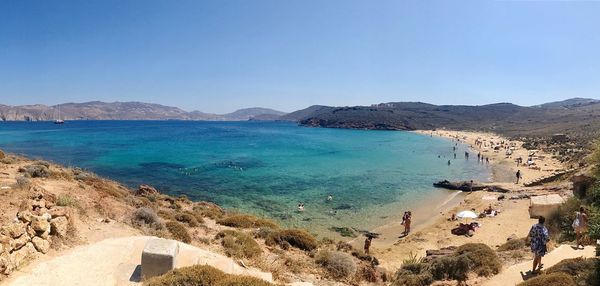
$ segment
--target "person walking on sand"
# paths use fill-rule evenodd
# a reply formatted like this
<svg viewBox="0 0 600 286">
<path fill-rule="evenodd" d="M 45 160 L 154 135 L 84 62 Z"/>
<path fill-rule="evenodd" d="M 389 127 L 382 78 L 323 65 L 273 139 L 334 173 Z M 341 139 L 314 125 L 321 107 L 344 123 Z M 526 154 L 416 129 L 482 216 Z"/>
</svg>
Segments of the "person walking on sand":
<svg viewBox="0 0 600 286">
<path fill-rule="evenodd" d="M 532 226 L 526 239 L 529 239 L 531 242 L 531 250 L 534 255 L 532 273 L 539 273 L 543 265 L 541 261 L 542 257 L 546 254 L 547 250 L 547 245 L 546 245 L 549 240 L 549 234 L 548 229 L 544 226 L 545 220 L 544 216 L 540 216 L 537 223 Z"/>
<path fill-rule="evenodd" d="M 576 233 L 576 237 L 577 249 L 579 249 L 580 244 L 582 249 L 584 248 L 584 244 L 583 240 L 588 230 L 588 216 L 586 211 L 584 207 L 580 207 L 579 211 L 577 212 L 576 213 L 575 219 L 572 225 Z"/>
<path fill-rule="evenodd" d="M 447 162 L 448 167 L 449 166 L 451 165 L 451 161 L 449 159 Z"/>
<path fill-rule="evenodd" d="M 519 184 L 519 179 L 523 178 L 522 177 L 520 170 L 519 169 L 516 173 L 516 184 Z"/>
<path fill-rule="evenodd" d="M 367 236 L 366 240 L 365 238 L 364 246 L 364 250 L 365 254 L 369 255 L 369 251 L 372 241 L 372 236 Z"/>
</svg>

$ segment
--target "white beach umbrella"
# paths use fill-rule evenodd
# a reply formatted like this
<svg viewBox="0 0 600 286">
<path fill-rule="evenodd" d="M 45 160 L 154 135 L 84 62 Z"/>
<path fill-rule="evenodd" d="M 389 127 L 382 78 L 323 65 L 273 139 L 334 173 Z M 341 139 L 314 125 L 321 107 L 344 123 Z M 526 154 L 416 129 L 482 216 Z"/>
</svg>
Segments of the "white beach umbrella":
<svg viewBox="0 0 600 286">
<path fill-rule="evenodd" d="M 459 212 L 456 216 L 459 218 L 478 218 L 478 215 L 472 211 L 461 211 L 463 212 Z"/>
</svg>

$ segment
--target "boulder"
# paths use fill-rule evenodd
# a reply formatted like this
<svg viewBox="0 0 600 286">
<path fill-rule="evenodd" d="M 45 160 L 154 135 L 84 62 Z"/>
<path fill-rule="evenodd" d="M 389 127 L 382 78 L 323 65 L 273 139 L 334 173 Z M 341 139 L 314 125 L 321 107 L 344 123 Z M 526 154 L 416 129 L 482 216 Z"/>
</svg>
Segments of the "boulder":
<svg viewBox="0 0 600 286">
<path fill-rule="evenodd" d="M 50 248 L 50 242 L 46 240 L 39 237 L 34 237 L 32 240 L 32 244 L 33 244 L 36 250 L 44 254 L 48 252 Z"/>
<path fill-rule="evenodd" d="M 54 218 L 50 221 L 51 229 L 51 234 L 56 235 L 60 237 L 66 237 L 67 233 L 68 225 L 68 221 L 66 217 L 60 216 L 62 217 L 58 217 Z"/>
<path fill-rule="evenodd" d="M 140 196 L 147 196 L 158 195 L 159 193 L 154 187 L 147 185 L 140 185 L 138 189 L 138 190 L 135 191 L 135 195 Z"/>
<path fill-rule="evenodd" d="M 31 242 L 30 242 L 25 245 L 25 246 L 18 250 L 14 251 L 10 254 L 10 259 L 14 267 L 18 267 L 24 262 L 25 258 L 29 257 L 37 251 Z"/>
<path fill-rule="evenodd" d="M 50 225 L 46 216 L 37 216 L 33 215 L 32 218 L 30 226 L 37 233 L 43 233 L 47 231 L 49 229 Z"/>
<path fill-rule="evenodd" d="M 1 228 L 0 233 L 7 235 L 13 238 L 16 238 L 22 235 L 26 230 L 26 224 L 23 224 L 19 222 L 16 223 L 14 221 L 13 223 L 9 223 Z"/>
<path fill-rule="evenodd" d="M 5 154 L 1 149 L 0 151 L 0 159 L 1 159 L 5 158 Z"/>
<path fill-rule="evenodd" d="M 37 235 L 36 231 L 30 226 L 27 226 L 26 231 L 27 235 L 29 235 L 29 237 L 33 237 Z"/>
<path fill-rule="evenodd" d="M 10 241 L 10 247 L 13 251 L 21 248 L 27 244 L 30 240 L 30 237 L 26 234 L 24 234 L 17 238 Z"/>
<path fill-rule="evenodd" d="M 17 213 L 17 218 L 21 221 L 27 223 L 31 222 L 31 218 L 33 214 L 29 211 L 28 210 L 24 210 Z"/>
</svg>

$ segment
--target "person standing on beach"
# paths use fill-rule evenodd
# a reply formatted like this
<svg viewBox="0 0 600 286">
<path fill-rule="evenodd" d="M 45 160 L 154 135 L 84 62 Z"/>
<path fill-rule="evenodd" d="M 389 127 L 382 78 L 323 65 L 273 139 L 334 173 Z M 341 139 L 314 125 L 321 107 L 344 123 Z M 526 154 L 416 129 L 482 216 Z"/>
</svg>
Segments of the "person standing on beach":
<svg viewBox="0 0 600 286">
<path fill-rule="evenodd" d="M 532 273 L 539 273 L 542 267 L 541 259 L 545 255 L 547 251 L 547 247 L 546 245 L 549 240 L 549 233 L 547 229 L 544 225 L 546 219 L 542 216 L 540 216 L 537 223 L 532 226 L 526 239 L 530 239 L 531 243 L 531 250 L 534 255 Z"/>
<path fill-rule="evenodd" d="M 372 236 L 367 236 L 366 240 L 365 238 L 364 246 L 364 250 L 365 254 L 369 255 L 369 251 L 371 244 L 372 240 Z"/>
<path fill-rule="evenodd" d="M 405 229 L 404 234 L 407 235 L 409 234 L 411 225 L 412 218 L 412 214 L 411 211 L 408 211 L 406 214 L 406 218 L 404 220 L 404 225 Z"/>
<path fill-rule="evenodd" d="M 576 235 L 577 249 L 579 249 L 580 244 L 582 249 L 584 248 L 584 244 L 583 240 L 588 230 L 588 216 L 586 211 L 584 207 L 580 207 L 580 209 L 576 214 L 575 219 L 572 225 L 576 233 Z"/>
<path fill-rule="evenodd" d="M 447 162 L 448 167 L 449 166 L 451 165 L 451 161 L 449 159 Z"/>
<path fill-rule="evenodd" d="M 520 179 L 522 178 L 520 170 L 519 169 L 516 173 L 516 184 L 519 184 L 519 179 Z"/>
</svg>

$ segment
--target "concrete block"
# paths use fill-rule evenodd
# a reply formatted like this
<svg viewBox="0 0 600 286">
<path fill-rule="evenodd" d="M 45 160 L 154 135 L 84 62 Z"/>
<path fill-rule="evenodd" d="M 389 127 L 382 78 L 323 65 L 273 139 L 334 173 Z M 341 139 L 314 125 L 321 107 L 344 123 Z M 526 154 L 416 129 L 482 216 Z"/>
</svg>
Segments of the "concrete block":
<svg viewBox="0 0 600 286">
<path fill-rule="evenodd" d="M 142 273 L 142 279 L 147 279 L 153 277 L 162 275 L 175 268 L 177 256 L 179 252 L 179 245 L 176 241 L 156 238 L 158 239 L 152 239 L 147 242 L 142 253 L 141 263 Z"/>
</svg>

